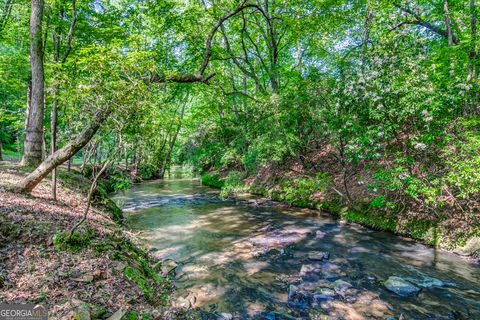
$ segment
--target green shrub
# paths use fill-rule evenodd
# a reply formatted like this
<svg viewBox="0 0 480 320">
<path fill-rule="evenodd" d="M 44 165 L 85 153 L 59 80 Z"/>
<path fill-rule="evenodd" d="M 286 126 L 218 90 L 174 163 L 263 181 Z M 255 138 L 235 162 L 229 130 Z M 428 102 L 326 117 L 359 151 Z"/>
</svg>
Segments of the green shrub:
<svg viewBox="0 0 480 320">
<path fill-rule="evenodd" d="M 146 180 L 150 179 L 155 175 L 158 170 L 155 165 L 142 163 L 138 167 L 139 176 L 143 179 Z"/>
<path fill-rule="evenodd" d="M 460 132 L 456 140 L 455 149 L 447 154 L 447 163 L 449 170 L 445 178 L 449 186 L 453 187 L 460 197 L 465 199 L 475 194 L 480 192 L 480 117 L 468 117 L 460 120 Z"/>
<path fill-rule="evenodd" d="M 236 171 L 233 171 L 229 172 L 223 183 L 223 186 L 220 195 L 223 199 L 238 192 L 244 191 L 245 189 L 245 185 L 243 181 L 243 178 L 244 180 L 246 174 L 243 172 Z"/>
<path fill-rule="evenodd" d="M 331 183 L 331 179 L 328 173 L 318 172 L 315 177 L 306 176 L 294 178 L 294 179 L 283 180 L 280 184 L 279 198 L 294 205 L 303 206 L 312 206 L 315 199 L 315 193 L 320 192 L 325 192 Z"/>
<path fill-rule="evenodd" d="M 205 185 L 217 188 L 222 188 L 224 184 L 223 180 L 218 173 L 204 172 L 203 174 L 202 172 L 200 179 L 202 184 Z"/>
<path fill-rule="evenodd" d="M 124 190 L 130 188 L 132 184 L 132 183 L 129 177 L 122 171 L 117 171 L 112 174 L 101 180 L 101 183 L 106 192 L 108 193 L 120 190 Z"/>
</svg>

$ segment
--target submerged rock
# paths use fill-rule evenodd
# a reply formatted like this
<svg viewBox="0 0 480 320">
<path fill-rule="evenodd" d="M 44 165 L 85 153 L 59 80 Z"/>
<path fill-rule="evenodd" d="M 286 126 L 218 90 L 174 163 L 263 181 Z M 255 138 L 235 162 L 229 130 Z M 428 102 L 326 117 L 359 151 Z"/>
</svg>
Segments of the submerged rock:
<svg viewBox="0 0 480 320">
<path fill-rule="evenodd" d="M 231 320 L 233 319 L 233 315 L 229 313 L 219 313 L 218 315 L 219 319 L 227 320 Z"/>
<path fill-rule="evenodd" d="M 161 262 L 160 263 L 160 270 L 163 276 L 166 276 L 171 273 L 177 268 L 178 264 L 177 262 L 171 259 L 168 259 Z"/>
<path fill-rule="evenodd" d="M 353 287 L 352 284 L 349 283 L 343 280 L 340 279 L 333 282 L 334 291 L 340 294 L 344 293 L 344 291 Z"/>
<path fill-rule="evenodd" d="M 421 289 L 417 287 L 411 283 L 404 279 L 399 277 L 394 276 L 390 276 L 384 283 L 385 288 L 388 290 L 395 293 L 400 296 L 407 296 L 417 294 L 420 290 Z"/>
<path fill-rule="evenodd" d="M 318 288 L 313 296 L 313 297 L 315 301 L 324 300 L 334 299 L 337 295 L 335 291 L 331 289 L 327 288 Z"/>
<path fill-rule="evenodd" d="M 263 317 L 262 319 L 269 320 L 294 320 L 298 319 L 294 317 L 283 313 L 277 312 L 267 312 L 263 314 L 264 319 Z"/>
<path fill-rule="evenodd" d="M 320 239 L 324 237 L 325 237 L 326 233 L 322 231 L 316 231 L 315 236 L 316 239 Z"/>
<path fill-rule="evenodd" d="M 424 277 L 420 279 L 416 278 L 412 278 L 408 277 L 410 278 L 406 278 L 407 281 L 415 285 L 423 288 L 438 287 L 442 287 L 446 284 L 445 283 L 439 279 L 431 277 Z"/>
<path fill-rule="evenodd" d="M 328 252 L 324 252 L 320 251 L 320 252 L 315 251 L 313 252 L 309 252 L 308 255 L 308 259 L 312 260 L 317 261 L 327 260 L 329 258 L 329 254 Z"/>
<path fill-rule="evenodd" d="M 321 267 L 318 265 L 310 264 L 306 264 L 308 265 L 302 265 L 300 271 L 299 275 L 303 280 L 308 281 L 315 281 L 319 279 L 320 277 Z"/>
<path fill-rule="evenodd" d="M 301 289 L 294 285 L 290 285 L 289 289 L 288 298 L 288 304 L 294 306 L 298 308 L 307 308 L 310 306 L 312 298 L 312 294 L 309 292 L 301 290 Z"/>
</svg>

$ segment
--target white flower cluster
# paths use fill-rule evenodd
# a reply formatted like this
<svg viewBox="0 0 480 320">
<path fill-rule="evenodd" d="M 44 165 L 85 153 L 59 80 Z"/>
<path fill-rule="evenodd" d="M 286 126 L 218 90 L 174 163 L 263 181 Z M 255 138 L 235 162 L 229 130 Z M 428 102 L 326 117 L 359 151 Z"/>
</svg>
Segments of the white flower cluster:
<svg viewBox="0 0 480 320">
<path fill-rule="evenodd" d="M 428 110 L 423 110 L 422 112 L 422 116 L 423 116 L 425 121 L 428 122 L 432 121 L 433 119 L 433 117 Z"/>
<path fill-rule="evenodd" d="M 420 150 L 424 150 L 428 147 L 423 143 L 417 142 L 414 146 L 415 149 Z"/>
</svg>

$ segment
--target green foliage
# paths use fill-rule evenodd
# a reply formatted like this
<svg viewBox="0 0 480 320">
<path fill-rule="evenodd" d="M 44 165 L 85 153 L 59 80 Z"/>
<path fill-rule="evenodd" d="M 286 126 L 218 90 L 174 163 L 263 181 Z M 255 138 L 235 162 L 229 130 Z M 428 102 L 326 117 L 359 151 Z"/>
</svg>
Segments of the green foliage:
<svg viewBox="0 0 480 320">
<path fill-rule="evenodd" d="M 139 169 L 139 176 L 143 179 L 147 180 L 153 178 L 158 171 L 158 169 L 155 165 L 146 163 L 141 163 L 139 166 L 138 171 Z"/>
<path fill-rule="evenodd" d="M 203 174 L 202 172 L 200 179 L 202 184 L 208 186 L 209 186 L 217 188 L 221 188 L 223 187 L 225 182 L 224 181 L 218 173 L 210 172 L 204 172 Z"/>
<path fill-rule="evenodd" d="M 60 231 L 56 233 L 53 237 L 53 243 L 56 249 L 64 251 L 67 250 L 73 252 L 77 252 L 87 247 L 91 244 L 92 239 L 95 237 L 95 233 L 92 229 L 87 227 L 85 230 L 76 230 L 73 234 L 71 239 L 69 239 L 70 233 L 69 231 Z"/>
<path fill-rule="evenodd" d="M 279 198 L 280 199 L 299 206 L 313 206 L 314 204 L 316 194 L 326 192 L 331 183 L 331 179 L 328 173 L 322 172 L 318 172 L 315 177 L 297 177 L 293 179 L 285 179 L 280 183 Z"/>
<path fill-rule="evenodd" d="M 137 284 L 144 294 L 147 299 L 154 305 L 161 305 L 166 303 L 170 296 L 170 284 L 168 279 L 163 277 L 156 269 L 154 261 L 151 261 L 146 252 L 142 250 L 127 240 L 112 236 L 94 244 L 95 252 L 99 255 L 107 254 L 113 259 L 125 262 L 126 266 L 122 271 L 126 278 Z"/>
<path fill-rule="evenodd" d="M 220 194 L 221 198 L 227 198 L 227 197 L 239 192 L 245 191 L 245 185 L 243 181 L 246 175 L 245 172 L 234 171 L 230 171 L 225 179 L 224 178 L 222 189 Z"/>
<path fill-rule="evenodd" d="M 459 120 L 459 127 L 460 131 L 456 138 L 455 149 L 447 151 L 447 157 L 446 164 L 450 168 L 445 178 L 446 182 L 458 193 L 459 197 L 466 199 L 473 195 L 480 193 L 480 116 L 468 117 Z"/>
<path fill-rule="evenodd" d="M 109 175 L 108 180 L 103 182 L 106 186 L 107 190 L 112 191 L 124 190 L 130 188 L 132 184 L 132 183 L 129 177 L 122 171 L 117 171 L 110 176 Z"/>
<path fill-rule="evenodd" d="M 141 272 L 137 269 L 128 266 L 124 269 L 124 273 L 126 277 L 130 280 L 131 280 L 137 284 L 143 292 L 145 296 L 147 299 L 151 299 L 153 294 L 153 289 L 149 284 L 147 280 Z"/>
<path fill-rule="evenodd" d="M 384 230 L 393 232 L 397 232 L 397 223 L 395 218 L 380 212 L 366 211 L 368 210 L 362 211 L 353 210 L 346 208 L 340 211 L 340 216 L 347 221 L 358 223 L 369 227 L 375 229 L 380 230 Z"/>
</svg>

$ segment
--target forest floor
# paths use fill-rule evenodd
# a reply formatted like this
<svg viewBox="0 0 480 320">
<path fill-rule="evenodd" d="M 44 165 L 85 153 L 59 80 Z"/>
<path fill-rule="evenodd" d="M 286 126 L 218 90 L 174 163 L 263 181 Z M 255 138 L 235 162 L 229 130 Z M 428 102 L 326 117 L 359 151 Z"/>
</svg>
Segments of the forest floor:
<svg viewBox="0 0 480 320">
<path fill-rule="evenodd" d="M 40 303 L 48 306 L 50 319 L 121 319 L 149 319 L 153 318 L 172 319 L 178 317 L 178 313 L 170 307 L 172 290 L 171 282 L 160 271 L 161 265 L 146 254 L 139 246 L 134 236 L 112 219 L 110 210 L 101 203 L 106 203 L 105 199 L 97 198 L 88 215 L 87 223 L 82 225 L 71 241 L 67 240 L 69 231 L 75 223 L 81 219 L 86 203 L 86 192 L 90 182 L 78 175 L 62 172 L 58 192 L 58 201 L 52 201 L 49 179 L 45 179 L 30 195 L 17 194 L 8 191 L 10 185 L 26 175 L 22 169 L 12 164 L 0 165 L 0 302 L 11 303 Z"/>
</svg>

